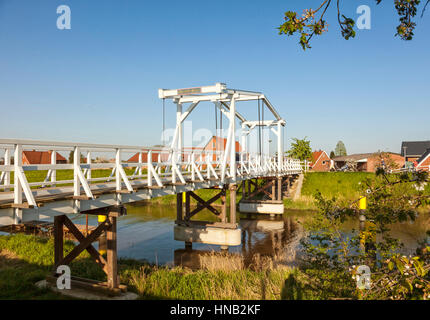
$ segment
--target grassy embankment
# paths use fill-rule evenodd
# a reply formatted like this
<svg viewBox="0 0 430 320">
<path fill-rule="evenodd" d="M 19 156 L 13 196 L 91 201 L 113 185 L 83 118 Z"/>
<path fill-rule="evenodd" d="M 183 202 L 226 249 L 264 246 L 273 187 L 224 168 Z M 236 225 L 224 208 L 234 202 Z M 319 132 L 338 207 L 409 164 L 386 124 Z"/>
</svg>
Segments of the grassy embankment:
<svg viewBox="0 0 430 320">
<path fill-rule="evenodd" d="M 216 264 L 210 261 L 219 257 L 208 255 L 208 262 L 202 270 L 194 271 L 180 267 L 170 268 L 153 266 L 133 260 L 119 260 L 119 272 L 122 283 L 128 285 L 129 290 L 137 293 L 141 299 L 277 299 L 289 297 L 294 291 L 287 280 L 298 274 L 297 270 L 274 266 L 273 261 L 259 261 L 250 269 L 237 264 L 237 259 L 227 258 L 223 259 L 227 265 L 219 271 L 219 263 L 217 269 L 211 268 Z M 63 297 L 46 289 L 39 289 L 34 284 L 38 281 L 43 279 L 52 271 L 54 246 L 52 239 L 45 239 L 27 235 L 18 234 L 11 236 L 0 236 L 0 299 L 58 299 Z M 89 257 L 88 253 L 82 253 L 71 265 L 72 275 L 105 281 L 105 275 L 101 270 Z M 70 252 L 74 246 L 71 242 L 65 242 L 65 252 Z"/>
<path fill-rule="evenodd" d="M 358 199 L 360 196 L 360 184 L 358 184 L 367 178 L 371 179 L 376 176 L 374 173 L 354 172 L 312 172 L 305 175 L 300 198 L 295 201 L 288 199 L 284 199 L 285 208 L 288 209 L 317 210 L 315 203 L 314 196 L 316 192 L 320 191 L 325 198 L 332 198 L 334 197 L 342 201 L 348 202 Z"/>
</svg>

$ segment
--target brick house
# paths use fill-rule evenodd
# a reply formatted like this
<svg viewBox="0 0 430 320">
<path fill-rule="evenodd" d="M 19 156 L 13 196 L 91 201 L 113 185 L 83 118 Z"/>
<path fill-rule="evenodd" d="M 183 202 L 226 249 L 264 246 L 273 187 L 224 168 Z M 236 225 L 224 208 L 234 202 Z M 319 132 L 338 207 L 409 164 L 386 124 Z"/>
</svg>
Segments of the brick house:
<svg viewBox="0 0 430 320">
<path fill-rule="evenodd" d="M 227 141 L 227 140 L 228 139 L 224 138 L 213 136 L 206 145 L 203 149 L 205 150 L 203 151 L 216 151 L 216 150 L 220 151 L 224 151 L 226 147 Z M 235 141 L 235 151 L 238 152 L 242 152 L 241 147 L 238 141 Z"/>
<path fill-rule="evenodd" d="M 430 141 L 403 141 L 401 147 L 401 154 L 404 158 L 405 156 L 406 161 L 413 163 L 414 161 L 418 161 L 423 155 L 430 147 Z"/>
<path fill-rule="evenodd" d="M 22 161 L 24 165 L 39 164 L 51 164 L 51 159 L 52 151 L 36 151 L 32 150 L 34 151 L 23 151 L 22 154 Z M 56 163 L 59 164 L 65 164 L 67 163 L 67 159 L 65 158 L 57 152 L 56 153 Z"/>
<path fill-rule="evenodd" d="M 399 154 L 388 152 L 377 152 L 375 153 L 352 154 L 352 155 L 336 157 L 333 159 L 335 163 L 335 167 L 339 169 L 343 167 L 348 163 L 353 164 L 356 166 L 357 171 L 366 172 L 375 172 L 377 168 L 382 166 L 385 162 L 385 166 L 392 169 L 402 168 L 405 164 L 405 160 L 403 156 Z"/>
<path fill-rule="evenodd" d="M 160 160 L 163 161 L 167 161 L 167 160 L 169 156 L 168 152 L 161 152 L 161 156 L 159 151 L 153 151 L 152 154 L 152 162 L 158 162 L 159 160 L 159 154 L 160 156 Z M 145 149 L 143 150 L 142 151 L 142 163 L 147 163 L 148 159 L 148 151 L 151 149 Z M 139 153 L 137 153 L 127 160 L 127 162 L 134 163 L 138 163 L 139 161 Z"/>
<path fill-rule="evenodd" d="M 416 170 L 429 172 L 430 170 L 430 147 L 417 161 L 418 164 L 417 165 Z"/>
<path fill-rule="evenodd" d="M 332 161 L 328 155 L 325 151 L 319 150 L 320 151 L 315 151 L 312 153 L 312 157 L 311 161 L 310 168 L 313 171 L 322 172 L 326 172 L 330 171 L 331 164 L 331 160 Z"/>
</svg>

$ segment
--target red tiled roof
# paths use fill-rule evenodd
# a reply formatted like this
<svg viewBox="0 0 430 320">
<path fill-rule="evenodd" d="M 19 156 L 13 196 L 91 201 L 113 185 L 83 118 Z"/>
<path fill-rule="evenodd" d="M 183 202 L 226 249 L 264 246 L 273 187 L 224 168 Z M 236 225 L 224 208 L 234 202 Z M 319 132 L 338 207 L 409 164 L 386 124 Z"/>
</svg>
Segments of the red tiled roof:
<svg viewBox="0 0 430 320">
<path fill-rule="evenodd" d="M 51 157 L 52 151 L 23 151 L 23 161 L 29 164 L 50 164 L 51 162 Z M 58 161 L 64 162 L 68 161 L 61 155 L 57 152 L 56 155 L 56 160 Z"/>
<path fill-rule="evenodd" d="M 205 147 L 204 149 L 207 150 L 217 150 L 217 149 L 221 151 L 225 150 L 227 142 L 227 139 L 225 138 L 217 137 L 213 136 L 209 141 Z M 235 141 L 235 151 L 237 152 L 241 152 L 242 150 L 240 143 L 237 141 Z M 214 145 L 215 143 L 215 147 Z"/>
<path fill-rule="evenodd" d="M 312 154 L 312 163 L 315 164 L 319 158 L 319 157 L 325 152 L 321 150 L 319 151 L 314 151 Z"/>
</svg>

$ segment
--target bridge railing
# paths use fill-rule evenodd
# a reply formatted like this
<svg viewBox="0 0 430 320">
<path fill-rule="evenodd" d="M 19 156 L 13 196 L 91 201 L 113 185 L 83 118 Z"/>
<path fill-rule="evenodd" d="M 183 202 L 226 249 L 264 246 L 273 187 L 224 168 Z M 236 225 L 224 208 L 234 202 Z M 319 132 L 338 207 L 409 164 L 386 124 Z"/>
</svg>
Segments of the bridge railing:
<svg viewBox="0 0 430 320">
<path fill-rule="evenodd" d="M 236 154 L 236 177 L 230 177 L 229 161 L 223 171 L 224 156 L 224 151 L 195 149 L 173 150 L 166 148 L 153 148 L 133 146 L 54 142 L 23 140 L 0 139 L 0 150 L 3 150 L 3 163 L 0 163 L 0 191 L 13 191 L 14 204 L 22 204 L 25 199 L 29 206 L 37 206 L 33 193 L 33 188 L 45 188 L 73 186 L 73 194 L 76 199 L 94 199 L 92 185 L 114 182 L 116 192 L 134 192 L 137 185 L 141 185 L 162 187 L 168 184 L 184 184 L 214 179 L 222 182 L 226 179 L 248 178 L 262 176 L 300 173 L 301 169 L 300 161 L 292 159 L 283 159 L 283 163 L 278 163 L 276 157 L 272 156 L 241 152 Z M 67 154 L 74 159 L 71 164 L 64 158 Z M 40 162 L 42 157 L 47 164 L 30 164 L 34 161 Z"/>
</svg>

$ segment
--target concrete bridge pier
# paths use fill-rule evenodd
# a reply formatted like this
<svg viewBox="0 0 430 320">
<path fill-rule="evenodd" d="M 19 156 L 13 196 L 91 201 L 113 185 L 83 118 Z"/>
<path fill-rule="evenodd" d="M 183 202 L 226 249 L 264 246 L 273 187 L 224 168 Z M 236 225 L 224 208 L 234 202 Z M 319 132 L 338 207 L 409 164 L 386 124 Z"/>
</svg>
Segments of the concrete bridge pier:
<svg viewBox="0 0 430 320">
<path fill-rule="evenodd" d="M 189 191 L 182 194 L 177 194 L 177 217 L 174 228 L 174 239 L 178 241 L 184 241 L 186 248 L 192 248 L 192 243 L 201 243 L 217 245 L 221 246 L 221 250 L 227 250 L 231 246 L 236 246 L 241 244 L 241 232 L 236 221 L 236 202 L 237 184 L 231 184 L 220 187 L 211 188 L 219 192 L 210 199 L 205 200 L 192 191 Z M 215 222 L 192 220 L 190 219 L 204 209 L 210 210 L 219 219 Z M 227 208 L 226 195 L 230 191 L 230 204 L 229 217 L 227 214 Z M 197 206 L 191 210 L 191 197 L 197 202 Z M 222 205 L 215 207 L 213 203 L 219 199 Z"/>
</svg>

